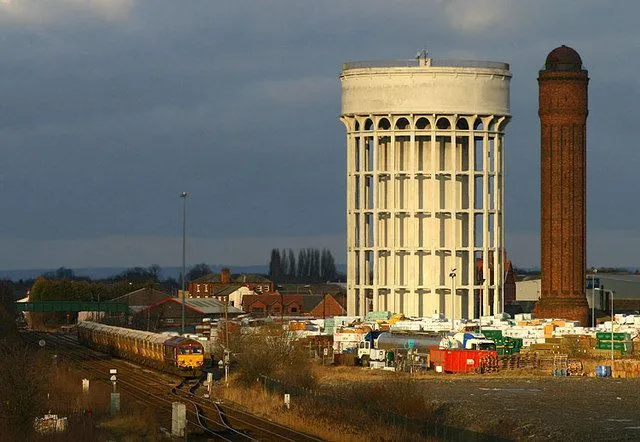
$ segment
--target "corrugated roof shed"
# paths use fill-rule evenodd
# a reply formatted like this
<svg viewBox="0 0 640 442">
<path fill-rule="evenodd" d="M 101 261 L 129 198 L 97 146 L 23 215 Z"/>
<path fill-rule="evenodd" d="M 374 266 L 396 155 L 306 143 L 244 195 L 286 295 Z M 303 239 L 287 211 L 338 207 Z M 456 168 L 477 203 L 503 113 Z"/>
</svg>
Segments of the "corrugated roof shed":
<svg viewBox="0 0 640 442">
<path fill-rule="evenodd" d="M 224 303 L 212 298 L 186 298 L 185 301 L 185 305 L 203 313 L 204 314 L 220 314 L 224 313 Z M 232 306 L 228 306 L 226 311 L 230 314 L 236 314 L 243 313 L 242 309 Z M 180 303 L 180 301 L 176 297 L 176 302 Z"/>
</svg>

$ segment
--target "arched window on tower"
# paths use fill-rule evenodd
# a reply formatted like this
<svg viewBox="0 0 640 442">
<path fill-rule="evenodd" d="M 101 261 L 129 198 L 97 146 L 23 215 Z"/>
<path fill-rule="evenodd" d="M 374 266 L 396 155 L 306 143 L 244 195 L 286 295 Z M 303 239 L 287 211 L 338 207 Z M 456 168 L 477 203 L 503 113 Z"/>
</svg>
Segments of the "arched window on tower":
<svg viewBox="0 0 640 442">
<path fill-rule="evenodd" d="M 430 129 L 430 124 L 429 120 L 425 117 L 420 117 L 416 122 L 416 129 L 421 130 L 426 130 Z"/>
<path fill-rule="evenodd" d="M 403 117 L 401 117 L 396 121 L 395 128 L 401 130 L 405 130 L 410 128 L 410 124 L 407 118 Z"/>
<path fill-rule="evenodd" d="M 381 130 L 389 130 L 391 126 L 391 125 L 388 118 L 381 118 L 378 123 L 378 129 Z"/>
<path fill-rule="evenodd" d="M 436 125 L 437 128 L 443 130 L 449 129 L 451 128 L 451 124 L 448 118 L 444 117 L 442 117 L 437 120 Z"/>
</svg>

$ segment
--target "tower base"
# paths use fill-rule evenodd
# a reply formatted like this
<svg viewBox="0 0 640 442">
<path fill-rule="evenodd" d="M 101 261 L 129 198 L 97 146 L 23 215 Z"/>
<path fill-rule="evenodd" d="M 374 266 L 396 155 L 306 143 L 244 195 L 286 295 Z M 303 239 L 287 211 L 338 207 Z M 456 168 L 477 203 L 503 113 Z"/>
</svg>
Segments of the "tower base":
<svg viewBox="0 0 640 442">
<path fill-rule="evenodd" d="M 589 322 L 589 307 L 586 298 L 541 298 L 536 304 L 533 310 L 533 314 L 535 318 L 552 318 L 565 319 L 573 321 L 580 321 L 582 326 L 588 326 Z"/>
</svg>

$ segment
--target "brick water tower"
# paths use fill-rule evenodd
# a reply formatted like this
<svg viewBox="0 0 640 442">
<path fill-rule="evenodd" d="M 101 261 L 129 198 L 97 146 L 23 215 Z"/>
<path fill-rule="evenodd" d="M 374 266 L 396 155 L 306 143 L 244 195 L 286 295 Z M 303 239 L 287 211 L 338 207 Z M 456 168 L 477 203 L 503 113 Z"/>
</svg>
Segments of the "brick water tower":
<svg viewBox="0 0 640 442">
<path fill-rule="evenodd" d="M 588 306 L 585 293 L 586 245 L 586 135 L 588 72 L 583 69 L 581 57 L 575 50 L 564 45 L 553 50 L 547 57 L 544 70 L 539 71 L 539 114 L 541 126 L 541 254 L 542 288 L 541 298 L 535 306 L 534 315 L 539 318 L 561 318 L 580 321 L 584 326 L 588 324 Z"/>
</svg>

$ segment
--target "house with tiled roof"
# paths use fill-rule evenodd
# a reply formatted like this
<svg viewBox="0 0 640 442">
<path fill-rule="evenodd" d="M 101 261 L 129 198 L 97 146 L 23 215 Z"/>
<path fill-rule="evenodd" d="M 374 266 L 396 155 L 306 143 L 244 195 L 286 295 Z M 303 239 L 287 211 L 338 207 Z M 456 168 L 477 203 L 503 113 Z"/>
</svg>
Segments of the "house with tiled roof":
<svg viewBox="0 0 640 442">
<path fill-rule="evenodd" d="M 243 297 L 243 311 L 257 316 L 280 315 L 282 311 L 282 307 L 284 304 L 284 314 L 298 316 L 303 315 L 323 318 L 346 314 L 346 309 L 344 304 L 339 302 L 332 294 L 289 294 L 276 292 L 267 294 L 248 296 Z"/>
<path fill-rule="evenodd" d="M 256 316 L 264 316 L 285 314 L 288 315 L 300 315 L 304 313 L 304 308 L 303 295 L 295 294 L 281 294 L 277 292 L 270 292 L 272 293 L 251 295 L 244 296 L 242 302 L 242 307 L 245 312 L 250 313 Z"/>
</svg>

